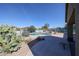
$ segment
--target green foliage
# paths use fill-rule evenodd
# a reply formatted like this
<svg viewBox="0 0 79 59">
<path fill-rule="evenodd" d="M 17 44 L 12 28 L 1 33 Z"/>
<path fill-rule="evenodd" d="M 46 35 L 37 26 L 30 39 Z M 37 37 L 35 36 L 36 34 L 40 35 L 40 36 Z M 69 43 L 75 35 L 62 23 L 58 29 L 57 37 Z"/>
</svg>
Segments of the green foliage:
<svg viewBox="0 0 79 59">
<path fill-rule="evenodd" d="M 42 28 L 44 30 L 48 30 L 49 24 L 45 24 Z"/>
<path fill-rule="evenodd" d="M 31 26 L 26 29 L 30 32 L 34 32 L 36 30 L 35 26 L 31 25 L 33 26 Z"/>
<path fill-rule="evenodd" d="M 20 46 L 19 47 L 21 40 L 21 36 L 17 36 L 14 28 L 7 25 L 4 25 L 0 26 L 0 48 L 1 52 L 5 52 L 9 53 L 7 52 L 12 52 L 18 49 Z M 14 48 L 18 47 L 17 48 L 17 49 Z"/>
</svg>

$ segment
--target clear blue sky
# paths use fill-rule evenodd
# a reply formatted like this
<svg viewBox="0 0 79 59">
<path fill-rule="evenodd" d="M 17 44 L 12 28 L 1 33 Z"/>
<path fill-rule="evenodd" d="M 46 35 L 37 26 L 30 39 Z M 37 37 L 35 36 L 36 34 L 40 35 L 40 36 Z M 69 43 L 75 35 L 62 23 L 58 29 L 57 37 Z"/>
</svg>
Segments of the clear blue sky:
<svg viewBox="0 0 79 59">
<path fill-rule="evenodd" d="M 65 24 L 65 4 L 57 4 L 53 3 L 51 4 L 0 4 L 0 25 L 3 24 L 13 25 L 21 27 L 24 26 L 22 27 L 26 26 L 35 25 L 33 26 L 39 27 L 43 26 L 46 22 L 47 23 L 51 26 L 49 27 L 63 27 Z"/>
</svg>

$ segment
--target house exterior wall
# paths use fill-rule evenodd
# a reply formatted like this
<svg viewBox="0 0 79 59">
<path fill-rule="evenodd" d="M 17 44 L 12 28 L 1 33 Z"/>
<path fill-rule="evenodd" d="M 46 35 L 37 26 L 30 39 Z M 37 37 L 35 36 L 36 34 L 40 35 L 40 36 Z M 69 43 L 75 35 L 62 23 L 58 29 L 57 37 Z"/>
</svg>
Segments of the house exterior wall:
<svg viewBox="0 0 79 59">
<path fill-rule="evenodd" d="M 75 34 L 76 32 L 75 37 L 75 55 L 78 56 L 79 56 L 79 4 L 68 4 L 68 8 L 66 12 L 67 14 L 67 20 L 66 18 L 67 22 L 66 22 L 67 24 L 70 20 L 71 23 L 70 18 L 72 14 L 73 9 L 75 9 L 75 20 L 74 18 L 75 22 L 75 28 L 76 28 L 75 32 L 76 30 Z M 73 20 L 72 18 L 71 20 Z"/>
<path fill-rule="evenodd" d="M 37 30 L 34 32 L 41 33 L 44 31 L 42 30 Z"/>
<path fill-rule="evenodd" d="M 76 32 L 76 45 L 75 43 L 76 51 L 76 55 L 79 56 L 79 4 L 76 4 L 75 10 L 76 8 L 75 16 L 75 20 Z"/>
<path fill-rule="evenodd" d="M 67 16 L 67 22 L 69 22 L 69 20 L 72 14 L 74 7 L 75 9 L 75 4 L 71 3 L 73 4 L 68 4 Z"/>
<path fill-rule="evenodd" d="M 68 4 L 68 8 L 67 17 L 67 21 L 68 23 L 71 16 L 73 10 L 72 5 L 73 4 Z"/>
</svg>

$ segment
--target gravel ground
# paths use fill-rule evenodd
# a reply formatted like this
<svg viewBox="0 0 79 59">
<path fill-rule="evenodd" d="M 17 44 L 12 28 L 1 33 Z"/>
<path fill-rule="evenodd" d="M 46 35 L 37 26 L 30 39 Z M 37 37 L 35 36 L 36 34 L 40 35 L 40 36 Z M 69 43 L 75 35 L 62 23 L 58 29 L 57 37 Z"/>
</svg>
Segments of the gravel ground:
<svg viewBox="0 0 79 59">
<path fill-rule="evenodd" d="M 32 52 L 31 51 L 26 43 L 22 42 L 21 47 L 17 52 L 14 52 L 11 54 L 0 53 L 0 56 L 33 56 Z"/>
</svg>

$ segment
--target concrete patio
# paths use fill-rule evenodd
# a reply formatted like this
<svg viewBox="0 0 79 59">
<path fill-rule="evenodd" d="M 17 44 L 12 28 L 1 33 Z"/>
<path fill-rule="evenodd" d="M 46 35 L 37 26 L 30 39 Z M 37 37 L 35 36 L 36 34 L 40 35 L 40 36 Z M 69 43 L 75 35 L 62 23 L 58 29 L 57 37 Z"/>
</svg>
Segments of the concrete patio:
<svg viewBox="0 0 79 59">
<path fill-rule="evenodd" d="M 40 41 L 36 39 L 37 40 L 34 40 L 29 43 L 29 46 L 33 54 L 33 55 L 38 56 L 70 56 L 71 55 L 70 52 L 67 40 L 64 38 L 53 36 L 44 36 L 45 40 L 40 40 Z M 66 45 L 65 46 L 65 47 L 62 46 Z M 36 44 L 35 42 L 36 41 Z"/>
</svg>

